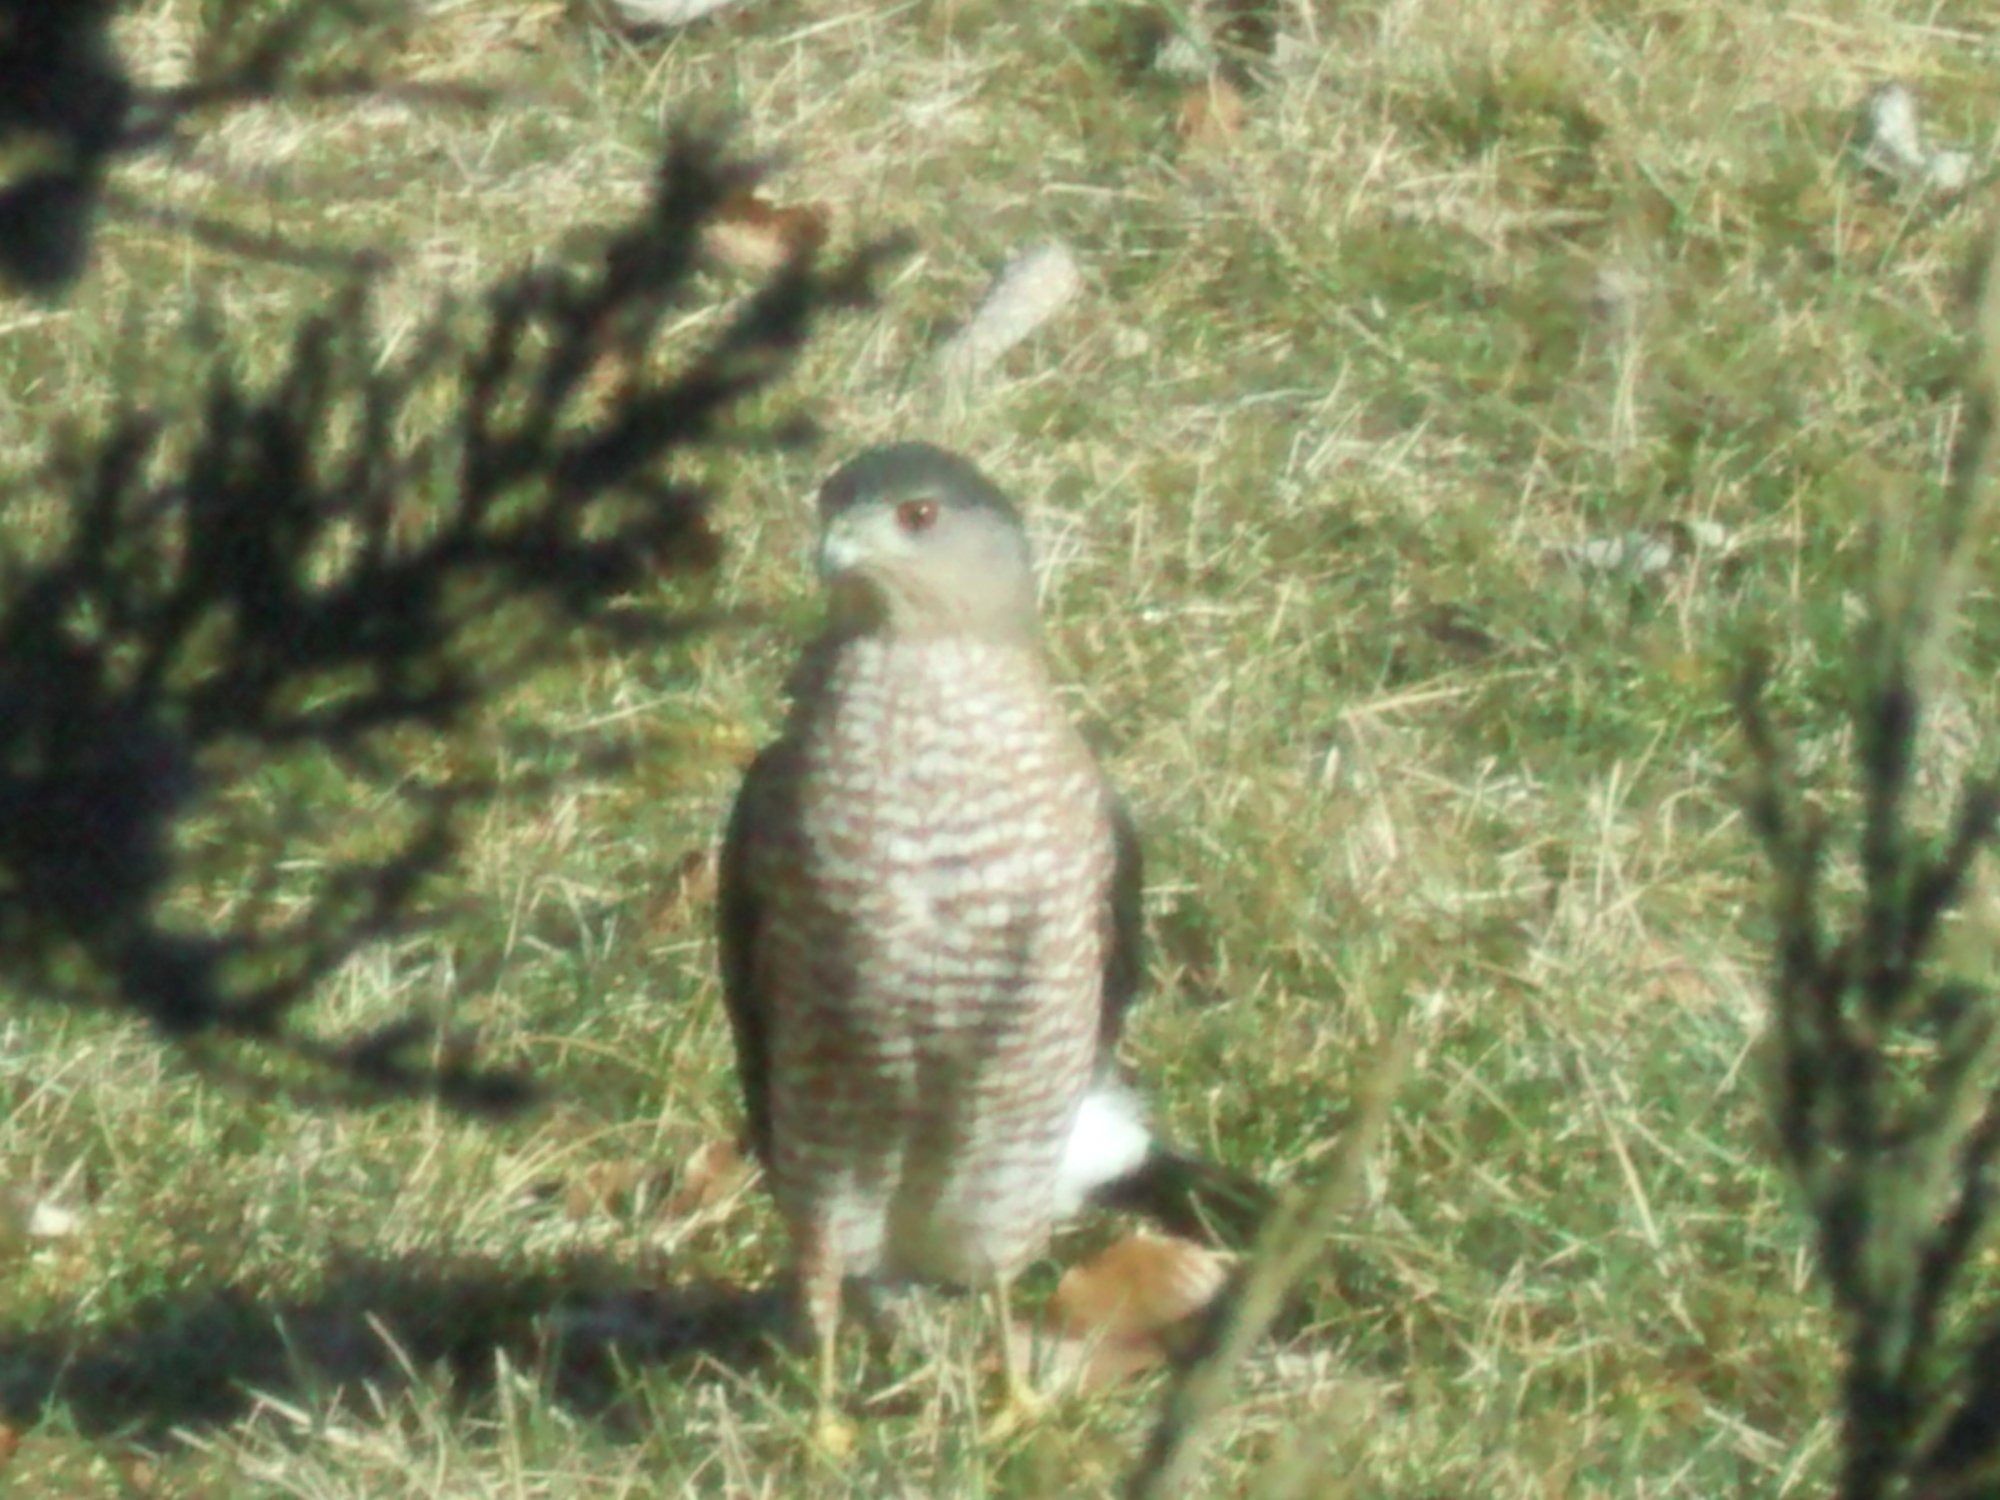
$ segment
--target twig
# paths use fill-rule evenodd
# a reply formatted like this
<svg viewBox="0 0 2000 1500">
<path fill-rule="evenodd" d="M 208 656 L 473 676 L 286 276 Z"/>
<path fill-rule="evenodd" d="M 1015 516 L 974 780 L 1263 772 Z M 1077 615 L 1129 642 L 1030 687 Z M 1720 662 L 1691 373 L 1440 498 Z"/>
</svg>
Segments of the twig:
<svg viewBox="0 0 2000 1500">
<path fill-rule="evenodd" d="M 1409 1065 L 1412 1047 L 1407 1028 L 1399 1028 L 1387 1043 L 1362 1092 L 1357 1113 L 1339 1143 L 1321 1186 L 1289 1203 L 1266 1230 L 1208 1350 L 1184 1369 L 1170 1390 L 1145 1452 L 1127 1485 L 1128 1500 L 1165 1500 L 1182 1492 L 1193 1475 L 1207 1430 L 1227 1401 L 1237 1369 L 1280 1312 L 1289 1294 L 1321 1255 L 1330 1237 L 1359 1194 L 1363 1173 Z"/>
</svg>

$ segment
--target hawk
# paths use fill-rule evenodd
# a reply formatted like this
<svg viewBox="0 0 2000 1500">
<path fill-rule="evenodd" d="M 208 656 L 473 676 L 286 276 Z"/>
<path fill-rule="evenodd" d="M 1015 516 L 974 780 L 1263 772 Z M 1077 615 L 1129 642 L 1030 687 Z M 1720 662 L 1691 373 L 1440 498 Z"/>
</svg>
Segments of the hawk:
<svg viewBox="0 0 2000 1500">
<path fill-rule="evenodd" d="M 843 1277 L 907 1277 L 986 1289 L 997 1306 L 1010 1415 L 1030 1409 L 1034 1398 L 1006 1330 L 1009 1283 L 1045 1247 L 1053 1226 L 1095 1194 L 1148 1202 L 1147 1176 L 1192 1164 L 1154 1145 L 1135 1100 L 1115 1079 L 1112 1053 L 1141 976 L 1141 866 L 1133 821 L 1059 703 L 1039 645 L 1033 562 L 1019 512 L 972 464 L 931 444 L 905 443 L 865 450 L 828 479 L 819 493 L 819 568 L 829 599 L 827 623 L 796 669 L 784 733 L 751 763 L 730 817 L 721 856 L 717 921 L 721 974 L 752 1146 L 791 1238 L 804 1311 L 817 1349 L 820 1439 L 837 1451 L 852 1439 L 837 1407 L 835 1351 Z"/>
</svg>

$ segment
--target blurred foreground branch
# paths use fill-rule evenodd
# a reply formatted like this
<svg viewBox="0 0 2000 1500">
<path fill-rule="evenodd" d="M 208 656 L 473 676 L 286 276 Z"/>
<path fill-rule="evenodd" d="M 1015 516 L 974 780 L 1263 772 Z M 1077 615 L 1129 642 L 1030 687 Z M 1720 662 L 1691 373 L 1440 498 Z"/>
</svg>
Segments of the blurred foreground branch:
<svg viewBox="0 0 2000 1500">
<path fill-rule="evenodd" d="M 1291 1292 L 1325 1252 L 1329 1240 L 1360 1194 L 1365 1167 L 1380 1137 L 1410 1061 L 1412 1044 L 1407 1030 L 1397 1030 L 1367 1075 L 1358 1104 L 1317 1189 L 1294 1198 L 1264 1229 L 1253 1255 L 1232 1291 L 1207 1348 L 1176 1378 L 1126 1492 L 1131 1500 L 1167 1500 L 1188 1490 L 1209 1428 L 1225 1406 L 1240 1366 L 1277 1318 Z"/>
<path fill-rule="evenodd" d="M 1858 645 L 1860 685 L 1852 710 L 1859 807 L 1853 826 L 1843 826 L 1800 784 L 1764 703 L 1762 663 L 1745 670 L 1737 703 L 1753 763 L 1746 809 L 1771 861 L 1776 929 L 1771 1045 L 1774 1112 L 1781 1152 L 1814 1220 L 1820 1270 L 1837 1312 L 1843 1349 L 1841 1496 L 1846 1500 L 1991 1494 L 2000 1478 L 2000 1306 L 1975 1288 L 1976 1255 L 1992 1230 L 1996 1163 L 2000 1158 L 2000 1025 L 1991 984 L 1952 972 L 1942 946 L 2000 820 L 2000 792 L 1992 778 L 1968 779 L 1938 830 L 1927 829 L 1913 804 L 1919 732 L 1993 485 L 1992 427 L 2000 385 L 2000 276 L 1989 262 L 1980 308 L 1965 422 L 1936 536 L 1901 597 L 1885 597 Z"/>
</svg>

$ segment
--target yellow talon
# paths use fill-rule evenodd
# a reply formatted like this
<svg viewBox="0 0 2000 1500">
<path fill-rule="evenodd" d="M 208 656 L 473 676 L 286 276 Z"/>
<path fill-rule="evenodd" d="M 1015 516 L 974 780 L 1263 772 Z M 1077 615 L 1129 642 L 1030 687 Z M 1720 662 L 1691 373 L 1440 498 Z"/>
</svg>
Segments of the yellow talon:
<svg viewBox="0 0 2000 1500">
<path fill-rule="evenodd" d="M 1004 1393 L 1001 1408 L 983 1428 L 982 1440 L 990 1444 L 1006 1441 L 1036 1423 L 1045 1412 L 1048 1402 L 1033 1387 L 1026 1366 L 1029 1351 L 1018 1347 L 1011 1319 L 1009 1281 L 1004 1277 L 996 1277 L 992 1289 L 1001 1352 Z"/>
<path fill-rule="evenodd" d="M 1049 1406 L 1047 1400 L 1030 1389 L 1024 1387 L 1017 1391 L 1009 1391 L 1004 1397 L 1000 1408 L 984 1426 L 980 1436 L 983 1443 L 995 1445 L 1009 1441 L 1039 1422 Z"/>
<path fill-rule="evenodd" d="M 810 1446 L 822 1458 L 835 1464 L 849 1457 L 856 1447 L 858 1432 L 853 1422 L 841 1411 L 839 1400 L 840 1385 L 837 1353 L 841 1308 L 841 1278 L 838 1263 L 830 1260 L 816 1246 L 811 1254 L 802 1257 L 800 1288 L 804 1307 L 812 1332 L 816 1355 L 815 1414 Z"/>
<path fill-rule="evenodd" d="M 812 1446 L 821 1457 L 831 1462 L 841 1462 L 851 1456 L 856 1446 L 858 1434 L 856 1425 L 844 1415 L 832 1409 L 823 1409 L 817 1414 L 812 1433 Z"/>
</svg>

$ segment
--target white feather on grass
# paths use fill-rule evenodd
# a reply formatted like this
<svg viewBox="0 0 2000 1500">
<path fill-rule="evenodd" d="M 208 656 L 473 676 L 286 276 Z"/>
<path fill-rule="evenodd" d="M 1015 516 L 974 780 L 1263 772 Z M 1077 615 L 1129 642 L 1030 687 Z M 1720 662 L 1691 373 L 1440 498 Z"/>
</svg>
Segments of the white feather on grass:
<svg viewBox="0 0 2000 1500">
<path fill-rule="evenodd" d="M 1028 250 L 1012 259 L 996 276 L 970 320 L 938 350 L 938 367 L 949 382 L 962 385 L 981 375 L 1077 297 L 1083 282 L 1073 253 L 1062 242 L 1049 242 Z"/>
</svg>

